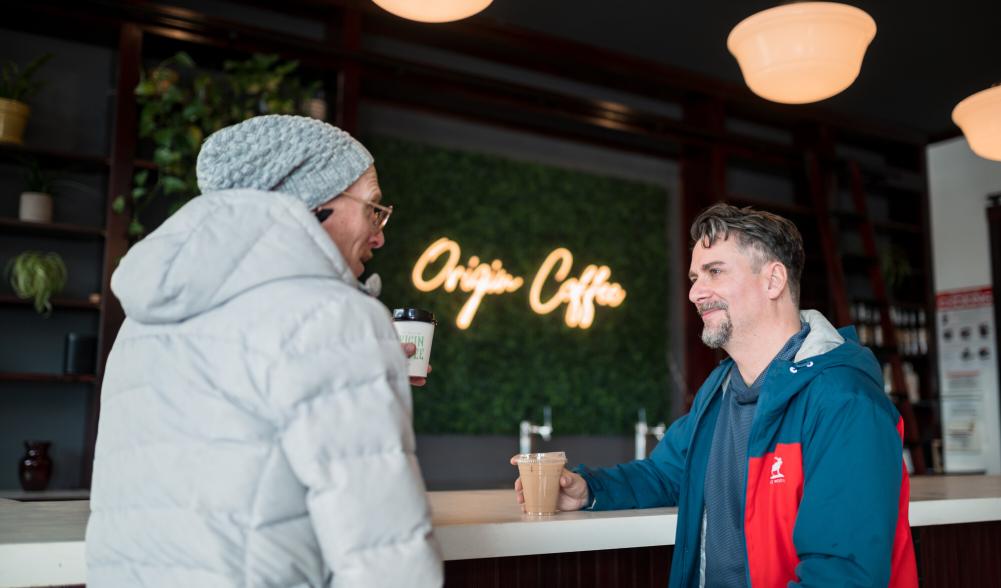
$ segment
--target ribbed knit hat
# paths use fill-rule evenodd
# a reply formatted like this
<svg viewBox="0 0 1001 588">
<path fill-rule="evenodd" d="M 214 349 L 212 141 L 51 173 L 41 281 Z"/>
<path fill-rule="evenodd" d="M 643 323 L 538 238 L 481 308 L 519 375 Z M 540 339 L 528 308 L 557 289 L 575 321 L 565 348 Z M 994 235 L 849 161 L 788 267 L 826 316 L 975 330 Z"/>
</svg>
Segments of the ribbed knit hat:
<svg viewBox="0 0 1001 588">
<path fill-rule="evenodd" d="M 245 188 L 281 192 L 298 197 L 311 210 L 341 193 L 358 179 L 373 164 L 373 158 L 364 146 L 345 131 L 317 119 L 287 115 L 265 115 L 255 117 L 215 132 L 204 141 L 197 159 L 196 172 L 199 187 L 202 193 L 228 189 Z"/>
</svg>

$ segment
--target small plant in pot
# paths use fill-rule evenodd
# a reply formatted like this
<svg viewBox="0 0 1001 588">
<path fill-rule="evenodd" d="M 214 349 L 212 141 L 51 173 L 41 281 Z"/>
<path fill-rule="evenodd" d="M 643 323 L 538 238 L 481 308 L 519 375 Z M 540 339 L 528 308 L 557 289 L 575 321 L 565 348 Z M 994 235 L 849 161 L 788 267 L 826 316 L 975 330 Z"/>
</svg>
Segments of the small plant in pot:
<svg viewBox="0 0 1001 588">
<path fill-rule="evenodd" d="M 67 269 L 60 255 L 53 252 L 45 253 L 37 251 L 24 251 L 8 262 L 6 270 L 15 293 L 20 299 L 33 299 L 35 310 L 46 317 L 50 315 L 52 310 L 51 298 L 65 287 L 67 276 Z"/>
<path fill-rule="evenodd" d="M 25 191 L 20 195 L 19 219 L 23 221 L 48 223 L 52 221 L 53 215 L 53 182 L 51 176 L 39 163 L 36 159 L 25 158 L 24 163 L 26 167 L 25 184 Z"/>
<path fill-rule="evenodd" d="M 34 76 L 38 69 L 52 58 L 52 54 L 47 53 L 38 57 L 22 69 L 13 61 L 4 61 L 0 66 L 0 142 L 19 144 L 23 143 L 23 135 L 30 111 L 27 101 L 40 89 L 42 82 L 34 80 Z"/>
</svg>

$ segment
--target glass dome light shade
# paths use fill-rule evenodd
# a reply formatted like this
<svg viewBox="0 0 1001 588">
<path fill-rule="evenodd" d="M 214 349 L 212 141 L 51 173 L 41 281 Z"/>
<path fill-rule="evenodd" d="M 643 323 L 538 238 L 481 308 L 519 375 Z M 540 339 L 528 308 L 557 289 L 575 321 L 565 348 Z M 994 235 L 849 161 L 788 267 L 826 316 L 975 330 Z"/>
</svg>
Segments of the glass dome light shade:
<svg viewBox="0 0 1001 588">
<path fill-rule="evenodd" d="M 801 2 L 775 7 L 755 14 L 738 23 L 728 35 L 727 47 L 737 60 L 746 83 L 755 94 L 775 102 L 793 104 L 815 102 L 836 95 L 851 85 L 858 76 L 866 50 L 876 34 L 876 23 L 865 11 L 848 5 L 831 2 Z"/>
<path fill-rule="evenodd" d="M 481 11 L 491 4 L 492 0 L 373 0 L 375 4 L 387 11 L 400 17 L 416 21 L 434 23 L 454 21 L 469 17 Z"/>
<path fill-rule="evenodd" d="M 982 158 L 1001 161 L 1001 84 L 976 93 L 962 100 L 954 109 L 952 113 L 952 118 L 956 125 L 963 131 L 972 151 Z"/>
</svg>

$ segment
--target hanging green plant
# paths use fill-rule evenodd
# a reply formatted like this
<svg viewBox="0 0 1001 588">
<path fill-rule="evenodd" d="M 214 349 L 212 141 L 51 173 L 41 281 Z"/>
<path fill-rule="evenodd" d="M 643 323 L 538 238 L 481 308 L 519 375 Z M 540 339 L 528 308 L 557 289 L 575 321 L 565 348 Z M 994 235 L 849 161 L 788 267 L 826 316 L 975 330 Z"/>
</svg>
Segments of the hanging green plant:
<svg viewBox="0 0 1001 588">
<path fill-rule="evenodd" d="M 25 251 L 8 262 L 6 270 L 15 293 L 21 299 L 33 299 L 35 311 L 47 317 L 52 312 L 51 297 L 62 291 L 66 283 L 67 275 L 67 269 L 60 255 L 54 252 L 44 253 L 37 251 Z"/>
<path fill-rule="evenodd" d="M 321 87 L 319 81 L 305 84 L 293 75 L 298 66 L 298 61 L 281 61 L 277 55 L 254 55 L 243 61 L 225 61 L 222 73 L 199 69 L 190 56 L 180 52 L 141 75 L 135 94 L 140 107 L 139 137 L 152 140 L 154 171 L 143 169 L 134 175 L 132 192 L 127 196 L 121 195 L 113 202 L 113 210 L 120 214 L 130 211 L 129 237 L 139 239 L 145 234 L 146 228 L 140 219 L 140 214 L 159 198 L 166 197 L 168 201 L 167 214 L 172 214 L 198 193 L 196 174 L 197 155 L 204 137 L 224 127 L 261 114 L 302 114 L 306 112 L 308 101 L 316 97 Z"/>
</svg>

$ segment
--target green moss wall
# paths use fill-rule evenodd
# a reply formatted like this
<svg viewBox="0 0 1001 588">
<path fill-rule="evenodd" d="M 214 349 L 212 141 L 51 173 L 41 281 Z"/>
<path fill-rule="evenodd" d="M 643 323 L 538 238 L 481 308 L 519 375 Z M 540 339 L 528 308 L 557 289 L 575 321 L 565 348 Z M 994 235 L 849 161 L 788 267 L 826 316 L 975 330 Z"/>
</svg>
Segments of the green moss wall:
<svg viewBox="0 0 1001 588">
<path fill-rule="evenodd" d="M 552 406 L 554 428 L 561 434 L 630 434 L 639 408 L 645 407 L 651 424 L 668 417 L 667 322 L 668 287 L 667 192 L 661 187 L 487 155 L 446 149 L 376 136 L 363 139 L 376 159 L 385 202 L 396 206 L 386 232 L 387 242 L 369 266 L 383 278 L 382 301 L 389 307 L 416 306 L 432 310 L 439 320 L 430 361 L 435 369 L 427 386 L 414 392 L 416 431 L 423 433 L 514 434 L 522 417 L 540 421 L 543 404 Z M 529 306 L 529 287 L 545 257 L 556 247 L 567 247 L 575 256 L 569 277 L 579 277 L 587 264 L 609 265 L 612 282 L 620 283 L 628 295 L 618 308 L 598 306 L 590 329 L 569 328 L 564 321 L 565 305 L 546 315 L 537 315 Z M 461 246 L 461 266 L 474 254 L 488 263 L 499 258 L 508 272 L 526 281 L 516 292 L 485 296 L 468 330 L 460 330 L 454 321 L 469 292 L 417 291 L 410 276 L 419 255 L 440 237 L 447 237 Z M 550 278 L 543 299 L 554 293 L 557 284 Z M 443 263 L 444 257 L 425 274 L 430 278 Z"/>
</svg>

